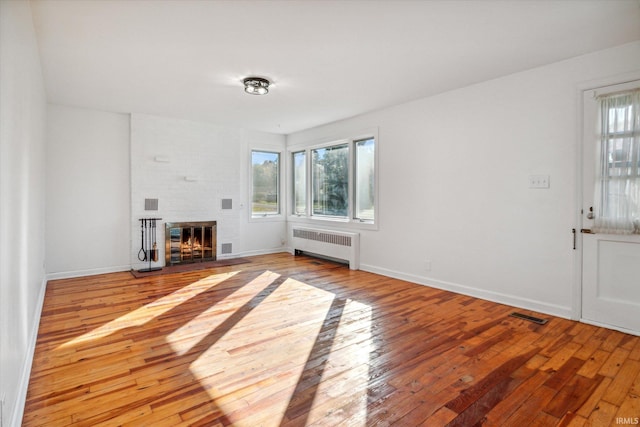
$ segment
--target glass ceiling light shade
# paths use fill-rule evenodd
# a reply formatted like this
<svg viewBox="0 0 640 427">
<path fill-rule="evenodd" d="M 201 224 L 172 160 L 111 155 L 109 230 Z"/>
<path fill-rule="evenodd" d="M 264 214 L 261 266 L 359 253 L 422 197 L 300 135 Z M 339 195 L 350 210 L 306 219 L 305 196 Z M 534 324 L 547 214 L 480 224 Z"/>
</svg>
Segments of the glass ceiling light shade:
<svg viewBox="0 0 640 427">
<path fill-rule="evenodd" d="M 263 95 L 267 94 L 270 83 L 269 81 L 263 78 L 255 77 L 247 77 L 243 81 L 245 88 L 245 92 L 254 95 Z"/>
</svg>

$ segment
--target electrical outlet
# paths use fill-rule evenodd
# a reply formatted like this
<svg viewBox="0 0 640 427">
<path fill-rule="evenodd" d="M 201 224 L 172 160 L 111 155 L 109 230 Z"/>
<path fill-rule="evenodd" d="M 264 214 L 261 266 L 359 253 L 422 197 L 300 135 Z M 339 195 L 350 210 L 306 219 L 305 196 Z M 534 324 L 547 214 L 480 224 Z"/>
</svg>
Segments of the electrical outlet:
<svg viewBox="0 0 640 427">
<path fill-rule="evenodd" d="M 546 189 L 550 188 L 550 179 L 549 175 L 530 175 L 529 178 L 529 188 Z"/>
<path fill-rule="evenodd" d="M 431 260 L 426 260 L 424 264 L 424 268 L 426 272 L 431 271 Z"/>
</svg>

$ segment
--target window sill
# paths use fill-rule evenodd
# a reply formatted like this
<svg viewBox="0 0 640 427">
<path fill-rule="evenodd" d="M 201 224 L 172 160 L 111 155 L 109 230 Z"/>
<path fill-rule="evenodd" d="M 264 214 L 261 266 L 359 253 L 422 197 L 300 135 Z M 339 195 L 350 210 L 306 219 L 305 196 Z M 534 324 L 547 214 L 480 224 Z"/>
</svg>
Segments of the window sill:
<svg viewBox="0 0 640 427">
<path fill-rule="evenodd" d="M 288 222 L 302 224 L 317 226 L 330 226 L 342 229 L 376 230 L 378 230 L 378 224 L 374 222 L 370 222 L 346 219 L 342 218 L 320 217 L 312 217 L 293 215 L 288 216 Z"/>
<path fill-rule="evenodd" d="M 287 219 L 282 214 L 278 214 L 276 215 L 251 215 L 249 218 L 249 222 L 283 222 Z"/>
</svg>

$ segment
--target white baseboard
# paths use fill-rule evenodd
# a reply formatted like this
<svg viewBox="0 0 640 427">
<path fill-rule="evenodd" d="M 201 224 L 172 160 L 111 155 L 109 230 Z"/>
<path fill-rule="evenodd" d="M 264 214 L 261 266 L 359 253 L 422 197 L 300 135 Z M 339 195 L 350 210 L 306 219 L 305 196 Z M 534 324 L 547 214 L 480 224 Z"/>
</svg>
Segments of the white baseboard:
<svg viewBox="0 0 640 427">
<path fill-rule="evenodd" d="M 276 248 L 267 249 L 261 250 L 247 251 L 230 254 L 218 255 L 217 258 L 218 260 L 223 259 L 230 259 L 244 257 L 249 257 L 253 256 L 273 254 L 287 252 L 287 249 L 283 247 L 278 247 Z"/>
<path fill-rule="evenodd" d="M 47 282 L 47 278 L 44 277 L 41 284 L 37 302 L 29 333 L 29 338 L 26 356 L 22 369 L 19 388 L 16 398 L 16 404 L 9 420 L 9 426 L 14 427 L 19 427 L 22 423 L 31 371 L 34 357 L 41 316 L 46 292 Z"/>
<path fill-rule="evenodd" d="M 48 273 L 46 277 L 47 280 L 54 280 L 90 276 L 110 273 L 130 271 L 135 266 L 129 265 L 123 265 L 119 266 L 116 266 L 92 269 L 80 270 L 61 272 Z M 249 251 L 220 255 L 218 253 L 217 260 L 254 256 L 286 252 L 286 248 L 278 247 L 279 248 L 274 248 L 262 250 Z"/>
<path fill-rule="evenodd" d="M 534 311 L 568 319 L 572 319 L 572 307 L 567 307 L 536 300 L 480 289 L 458 284 L 400 272 L 370 265 L 365 265 L 361 264 L 360 269 L 366 271 L 422 285 L 470 296 L 520 308 Z"/>
<path fill-rule="evenodd" d="M 628 334 L 638 336 L 640 336 L 640 331 L 638 331 L 632 330 L 617 326 L 599 322 L 588 319 L 581 318 L 580 321 L 583 323 L 589 324 L 594 326 L 601 327 L 614 330 Z"/>
<path fill-rule="evenodd" d="M 122 265 L 120 266 L 116 266 L 100 268 L 93 269 L 79 270 L 63 272 L 56 272 L 47 274 L 47 280 L 53 280 L 89 276 L 110 273 L 128 271 L 132 269 L 131 265 Z"/>
</svg>

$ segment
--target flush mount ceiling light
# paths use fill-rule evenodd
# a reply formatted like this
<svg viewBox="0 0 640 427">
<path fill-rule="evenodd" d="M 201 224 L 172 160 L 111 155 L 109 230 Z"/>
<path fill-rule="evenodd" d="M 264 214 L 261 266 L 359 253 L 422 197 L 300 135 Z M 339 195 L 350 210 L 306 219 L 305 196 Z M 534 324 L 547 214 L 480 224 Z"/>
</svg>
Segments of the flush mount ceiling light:
<svg viewBox="0 0 640 427">
<path fill-rule="evenodd" d="M 243 81 L 245 88 L 245 92 L 254 95 L 263 95 L 267 94 L 270 83 L 267 79 L 256 77 L 247 77 Z"/>
</svg>

